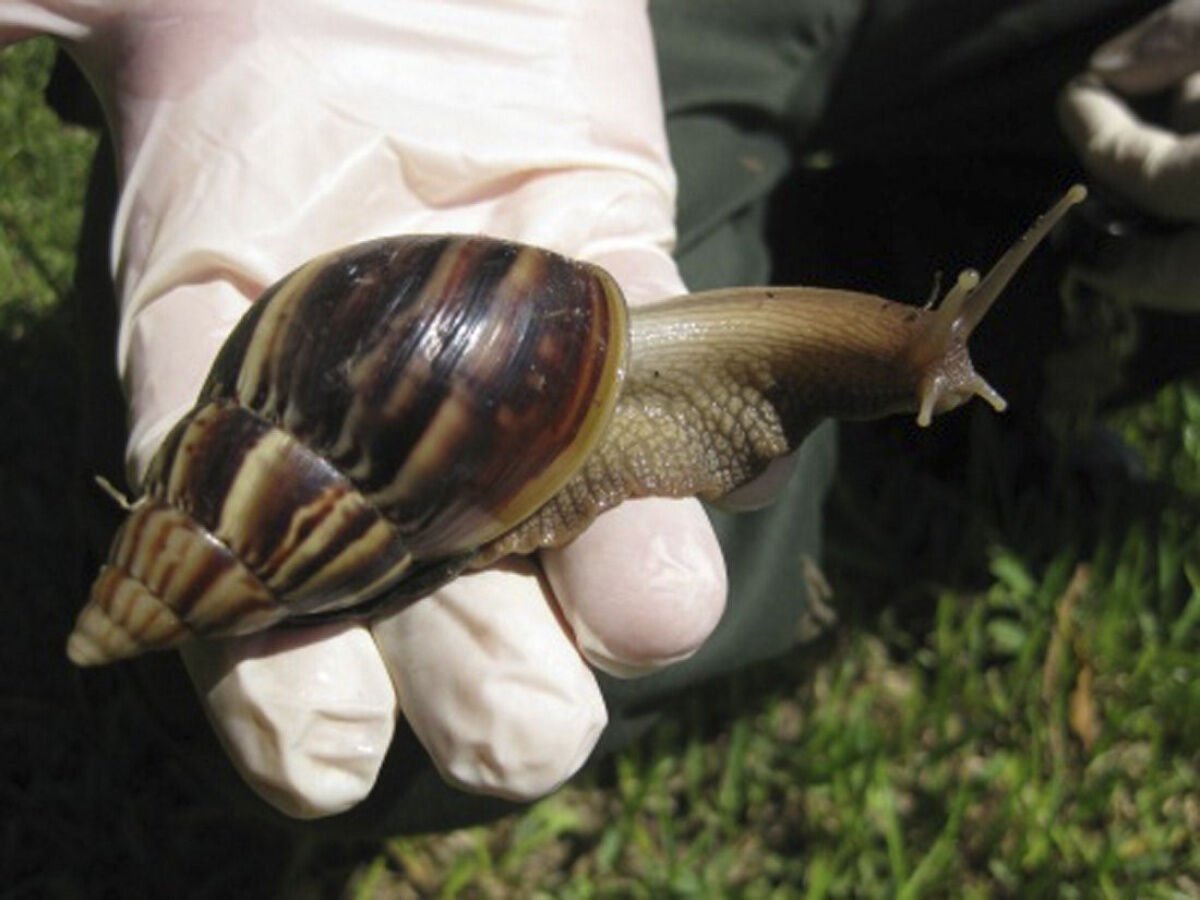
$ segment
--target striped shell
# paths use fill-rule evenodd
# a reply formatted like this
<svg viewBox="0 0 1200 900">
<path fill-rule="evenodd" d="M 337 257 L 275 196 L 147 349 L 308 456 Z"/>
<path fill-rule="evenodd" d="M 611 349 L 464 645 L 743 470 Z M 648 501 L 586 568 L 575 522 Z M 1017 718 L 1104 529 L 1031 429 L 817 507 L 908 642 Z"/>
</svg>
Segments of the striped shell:
<svg viewBox="0 0 1200 900">
<path fill-rule="evenodd" d="M 555 494 L 588 456 L 613 410 L 624 371 L 628 340 L 625 308 L 618 287 L 602 270 L 535 248 L 478 237 L 426 236 L 381 239 L 315 259 L 269 289 L 229 335 L 195 407 L 169 435 L 152 464 L 140 499 L 118 533 L 67 650 L 76 663 L 102 662 L 177 643 L 193 635 L 227 635 L 261 630 L 282 620 L 418 596 L 459 571 L 475 549 L 514 527 Z"/>
</svg>

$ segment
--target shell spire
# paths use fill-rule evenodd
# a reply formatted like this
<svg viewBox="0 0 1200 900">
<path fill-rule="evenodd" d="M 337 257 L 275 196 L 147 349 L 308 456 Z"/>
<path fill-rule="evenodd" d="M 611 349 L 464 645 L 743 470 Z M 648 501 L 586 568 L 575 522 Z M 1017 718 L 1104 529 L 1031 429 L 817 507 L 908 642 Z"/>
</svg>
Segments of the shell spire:
<svg viewBox="0 0 1200 900">
<path fill-rule="evenodd" d="M 94 582 L 89 598 L 67 643 L 67 656 L 78 666 L 94 665 L 139 655 L 147 650 L 172 647 L 207 631 L 219 630 L 234 612 L 226 601 L 233 596 L 239 597 L 242 623 L 248 628 L 267 627 L 281 619 L 284 611 L 257 578 L 230 552 L 192 519 L 161 501 L 146 498 L 136 503 L 114 542 L 114 552 Z"/>
</svg>

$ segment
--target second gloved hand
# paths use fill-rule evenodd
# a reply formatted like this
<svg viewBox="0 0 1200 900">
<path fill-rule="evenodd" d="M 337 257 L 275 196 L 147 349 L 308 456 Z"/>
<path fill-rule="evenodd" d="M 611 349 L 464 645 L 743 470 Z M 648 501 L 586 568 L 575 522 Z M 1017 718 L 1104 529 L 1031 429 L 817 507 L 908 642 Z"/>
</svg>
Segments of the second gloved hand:
<svg viewBox="0 0 1200 900">
<path fill-rule="evenodd" d="M 1200 1 L 1177 0 L 1096 50 L 1088 71 L 1071 82 L 1062 94 L 1059 111 L 1064 130 L 1089 172 L 1109 191 L 1160 226 L 1140 228 L 1110 245 L 1097 259 L 1076 264 L 1075 275 L 1101 293 L 1138 305 L 1179 312 L 1200 312 L 1200 155 Z M 1136 109 L 1144 98 L 1157 95 L 1167 100 L 1164 121 L 1146 121 Z"/>
</svg>

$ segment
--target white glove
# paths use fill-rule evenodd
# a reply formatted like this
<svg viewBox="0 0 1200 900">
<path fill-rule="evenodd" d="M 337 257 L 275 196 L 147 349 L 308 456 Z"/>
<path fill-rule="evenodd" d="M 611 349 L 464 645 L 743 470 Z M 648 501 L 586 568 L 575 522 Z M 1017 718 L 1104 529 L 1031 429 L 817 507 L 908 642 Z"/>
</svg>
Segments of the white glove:
<svg viewBox="0 0 1200 900">
<path fill-rule="evenodd" d="M 1092 176 L 1145 214 L 1183 226 L 1126 237 L 1101 260 L 1075 267 L 1078 276 L 1104 294 L 1149 307 L 1177 311 L 1200 311 L 1200 158 L 1200 55 L 1200 0 L 1176 0 L 1095 51 L 1088 72 L 1072 81 L 1061 96 L 1059 111 L 1063 129 Z M 1170 90 L 1173 95 L 1165 123 L 1144 122 L 1130 105 L 1139 97 Z"/>
<path fill-rule="evenodd" d="M 682 291 L 672 260 L 674 180 L 665 142 L 652 43 L 643 0 L 587 0 L 486 4 L 423 0 L 340 3 L 331 0 L 60 2 L 10 2 L 0 8 L 0 41 L 43 31 L 58 35 L 97 85 L 113 129 L 121 183 L 113 256 L 121 308 L 119 364 L 131 408 L 130 471 L 136 482 L 171 425 L 189 408 L 225 336 L 260 290 L 298 264 L 330 248 L 390 232 L 479 232 L 528 241 L 607 266 L 635 305 Z M 192 678 L 226 749 L 251 787 L 293 817 L 315 817 L 348 809 L 367 795 L 386 755 L 399 706 L 447 779 L 467 789 L 527 799 L 554 789 L 585 761 L 607 720 L 600 692 L 584 658 L 622 675 L 647 671 L 691 654 L 713 629 L 724 607 L 725 578 L 718 546 L 699 504 L 687 500 L 631 502 L 608 514 L 570 547 L 540 557 L 557 609 L 533 572 L 491 571 L 463 577 L 434 595 L 370 625 L 336 625 L 195 645 L 184 653 Z"/>
</svg>

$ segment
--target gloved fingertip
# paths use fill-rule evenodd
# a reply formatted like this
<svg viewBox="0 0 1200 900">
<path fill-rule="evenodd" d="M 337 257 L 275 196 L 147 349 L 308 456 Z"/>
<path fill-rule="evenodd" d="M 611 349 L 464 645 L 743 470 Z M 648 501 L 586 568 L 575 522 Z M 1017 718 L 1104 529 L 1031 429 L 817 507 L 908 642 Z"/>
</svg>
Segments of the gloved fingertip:
<svg viewBox="0 0 1200 900">
<path fill-rule="evenodd" d="M 376 639 L 394 676 L 403 713 L 444 778 L 461 789 L 519 801 L 532 800 L 556 789 L 584 764 L 608 721 L 605 705 L 594 676 L 580 658 L 536 575 L 491 569 L 463 576 L 421 601 L 373 624 Z"/>
<path fill-rule="evenodd" d="M 654 498 L 632 501 L 604 514 L 571 544 L 560 550 L 543 552 L 543 567 L 584 656 L 599 669 L 622 678 L 645 674 L 692 655 L 710 635 L 723 614 L 728 585 L 721 550 L 703 509 L 697 501 Z"/>
<path fill-rule="evenodd" d="M 530 802 L 552 793 L 579 771 L 587 761 L 607 723 L 607 712 L 598 689 L 572 702 L 512 704 L 502 725 L 495 733 L 496 737 L 476 744 L 466 744 L 460 741 L 446 744 L 447 749 L 434 757 L 440 772 L 449 783 L 465 791 L 490 795 L 517 802 Z"/>
<path fill-rule="evenodd" d="M 275 772 L 239 770 L 243 778 L 259 797 L 289 818 L 307 821 L 333 816 L 351 809 L 367 798 L 378 774 L 377 768 L 368 779 L 347 767 L 343 756 L 336 764 L 317 767 L 305 766 L 301 771 L 290 771 L 285 768 Z"/>
<path fill-rule="evenodd" d="M 396 713 L 395 690 L 368 630 L 360 626 L 332 625 L 300 630 L 273 631 L 244 638 L 191 644 L 183 650 L 185 664 L 221 743 L 245 782 L 263 799 L 288 816 L 304 820 L 333 815 L 358 804 L 370 793 L 392 740 Z"/>
</svg>

